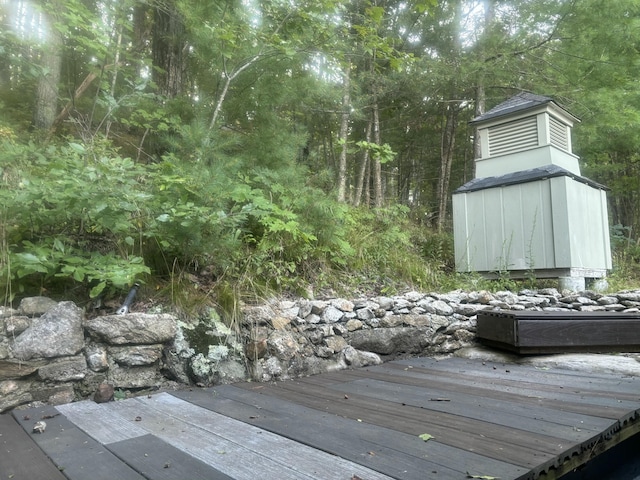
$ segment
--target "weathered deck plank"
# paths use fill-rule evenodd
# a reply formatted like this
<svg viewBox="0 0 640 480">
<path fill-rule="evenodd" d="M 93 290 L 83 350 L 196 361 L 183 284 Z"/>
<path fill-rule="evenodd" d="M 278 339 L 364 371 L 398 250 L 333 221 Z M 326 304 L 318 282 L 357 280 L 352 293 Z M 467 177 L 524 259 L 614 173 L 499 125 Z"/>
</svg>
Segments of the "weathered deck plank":
<svg viewBox="0 0 640 480">
<path fill-rule="evenodd" d="M 550 389 L 561 388 L 586 388 L 590 390 L 597 390 L 606 395 L 616 397 L 620 395 L 631 395 L 631 400 L 638 400 L 637 380 L 632 376 L 610 372 L 588 372 L 548 366 L 540 367 L 524 364 L 469 359 L 452 357 L 442 360 L 431 358 L 422 357 L 395 361 L 384 364 L 390 368 L 403 369 L 415 367 L 429 369 L 446 376 L 448 372 L 473 375 L 475 377 L 489 378 L 493 381 L 501 381 L 500 371 L 510 374 L 501 376 L 506 380 L 514 380 L 520 382 L 533 383 L 542 388 Z M 542 363 L 544 358 L 553 358 L 538 356 Z M 615 389 L 611 389 L 611 384 L 615 384 Z"/>
<path fill-rule="evenodd" d="M 109 444 L 109 450 L 124 462 L 149 479 L 156 480 L 175 480 L 179 479 L 198 480 L 234 480 L 231 478 L 185 452 L 172 446 L 152 435 L 141 436 Z"/>
<path fill-rule="evenodd" d="M 565 447 L 561 439 L 540 434 L 536 432 L 525 432 L 477 420 L 472 418 L 421 409 L 417 407 L 379 400 L 359 395 L 350 395 L 347 400 L 343 392 L 332 391 L 293 381 L 264 387 L 260 393 L 271 395 L 332 414 L 365 422 L 382 427 L 396 429 L 417 437 L 422 434 L 427 433 L 444 444 L 476 453 L 498 460 L 509 459 L 510 463 L 521 466 L 531 468 L 560 454 Z"/>
<path fill-rule="evenodd" d="M 29 435 L 16 421 L 11 414 L 2 414 L 0 418 L 0 479 L 30 480 L 32 479 L 65 480 L 65 476 L 60 471 L 32 440 Z"/>
<path fill-rule="evenodd" d="M 380 474 L 356 464 L 324 453 L 258 428 L 188 403 L 176 397 L 163 393 L 148 398 L 140 397 L 119 402 L 97 405 L 89 401 L 66 405 L 61 408 L 70 420 L 81 423 L 86 432 L 102 441 L 114 437 L 110 434 L 105 437 L 102 431 L 105 425 L 121 425 L 140 430 L 152 435 L 180 450 L 187 452 L 196 459 L 235 479 L 254 479 L 257 471 L 266 478 L 298 480 L 309 479 L 327 479 L 350 478 L 354 475 L 373 480 L 390 480 L 387 476 Z M 93 425 L 87 422 L 87 411 L 95 410 L 96 406 L 103 423 Z"/>
<path fill-rule="evenodd" d="M 519 402 L 525 405 L 542 405 L 553 409 L 604 418 L 617 419 L 629 412 L 637 404 L 629 401 L 619 401 L 614 398 L 602 399 L 596 397 L 592 399 L 580 394 L 555 390 L 550 395 L 542 384 L 538 388 L 535 384 L 521 385 L 516 381 L 497 379 L 502 372 L 497 373 L 494 381 L 485 385 L 472 376 L 450 372 L 443 373 L 421 372 L 415 369 L 408 371 L 400 371 L 384 365 L 376 368 L 367 368 L 365 372 L 357 370 L 331 373 L 327 375 L 343 378 L 343 375 L 354 378 L 388 379 L 389 375 L 397 376 L 404 384 L 418 386 L 425 385 L 444 389 L 453 393 L 459 392 L 482 396 L 509 401 Z"/>
<path fill-rule="evenodd" d="M 519 430 L 534 431 L 550 437 L 577 442 L 585 441 L 583 432 L 590 431 L 595 435 L 612 424 L 612 420 L 602 420 L 595 425 L 585 425 L 584 421 L 593 418 L 577 415 L 559 415 L 551 409 L 520 405 L 514 402 L 507 402 L 461 393 L 452 394 L 443 390 L 428 389 L 429 396 L 425 396 L 423 391 L 397 383 L 386 382 L 378 380 L 360 379 L 341 385 L 335 388 L 350 395 L 354 394 L 365 395 L 375 399 L 399 402 L 403 405 L 409 405 L 423 409 L 456 415 L 492 423 Z"/>
<path fill-rule="evenodd" d="M 15 419 L 23 426 L 27 445 L 36 442 L 68 479 L 119 480 L 168 480 L 174 478 L 307 480 L 360 478 L 367 480 L 462 480 L 472 475 L 499 477 L 504 480 L 554 479 L 640 432 L 640 379 L 617 375 L 595 374 L 451 358 L 442 360 L 408 359 L 365 368 L 335 372 L 296 380 L 268 383 L 245 383 L 157 394 L 104 404 L 86 402 L 14 412 Z M 48 416 L 45 435 L 29 434 L 35 420 Z M 419 436 L 425 433 L 434 436 L 425 442 Z"/>
<path fill-rule="evenodd" d="M 44 433 L 31 435 L 31 439 L 48 455 L 69 480 L 84 480 L 88 479 L 97 480 L 144 480 L 143 476 L 121 461 L 103 445 L 92 438 L 71 422 L 54 407 L 39 407 L 24 410 L 14 411 L 14 416 L 26 431 L 30 431 L 34 422 L 44 417 L 47 424 L 47 428 Z"/>
<path fill-rule="evenodd" d="M 245 421 L 304 443 L 362 464 L 398 479 L 409 480 L 424 480 L 426 472 L 441 480 L 458 480 L 467 477 L 467 472 L 490 472 L 501 478 L 515 478 L 527 471 L 520 467 L 442 444 L 435 440 L 425 442 L 414 435 L 330 414 L 275 397 L 261 394 L 261 385 L 254 384 L 255 390 L 246 390 L 230 384 L 205 390 L 185 391 L 173 393 L 191 402 L 234 418 Z"/>
</svg>

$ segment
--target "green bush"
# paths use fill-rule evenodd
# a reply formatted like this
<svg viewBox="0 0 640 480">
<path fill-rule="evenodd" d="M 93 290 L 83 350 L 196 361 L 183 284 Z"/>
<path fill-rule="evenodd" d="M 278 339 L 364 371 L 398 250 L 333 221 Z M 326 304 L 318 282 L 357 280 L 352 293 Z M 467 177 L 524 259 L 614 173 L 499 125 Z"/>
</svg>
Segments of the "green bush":
<svg viewBox="0 0 640 480">
<path fill-rule="evenodd" d="M 151 272 L 158 278 L 210 266 L 214 278 L 225 276 L 227 281 L 239 281 L 250 277 L 252 283 L 279 289 L 293 287 L 304 277 L 305 264 L 316 263 L 344 264 L 351 251 L 344 237 L 344 208 L 329 200 L 318 190 L 305 186 L 301 172 L 280 173 L 264 170 L 241 175 L 215 165 L 187 164 L 170 154 L 158 163 L 146 165 L 121 157 L 107 145 L 85 146 L 74 142 L 43 148 L 33 144 L 5 145 L 0 167 L 4 181 L 0 189 L 2 204 L 2 255 L 0 265 L 0 282 L 11 295 L 43 288 L 84 286 L 92 297 L 106 290 L 122 289 Z"/>
<path fill-rule="evenodd" d="M 157 163 L 143 164 L 121 156 L 109 143 L 97 141 L 88 146 L 73 142 L 43 147 L 32 143 L 20 144 L 5 138 L 0 166 L 3 182 L 0 186 L 1 216 L 0 283 L 5 301 L 19 295 L 37 293 L 43 289 L 65 295 L 71 290 L 92 297 L 120 292 L 151 275 L 156 283 L 166 280 L 176 287 L 187 285 L 184 274 L 207 272 L 207 287 L 215 291 L 218 284 L 220 295 L 265 295 L 275 291 L 303 292 L 309 286 L 394 291 L 406 284 L 421 288 L 434 288 L 452 261 L 450 238 L 433 234 L 410 223 L 407 209 L 401 206 L 376 210 L 356 209 L 340 203 L 308 184 L 305 168 L 291 164 L 282 169 L 248 168 L 241 174 L 234 162 L 212 162 L 186 161 L 170 153 Z M 183 298 L 208 298 L 206 293 Z"/>
</svg>

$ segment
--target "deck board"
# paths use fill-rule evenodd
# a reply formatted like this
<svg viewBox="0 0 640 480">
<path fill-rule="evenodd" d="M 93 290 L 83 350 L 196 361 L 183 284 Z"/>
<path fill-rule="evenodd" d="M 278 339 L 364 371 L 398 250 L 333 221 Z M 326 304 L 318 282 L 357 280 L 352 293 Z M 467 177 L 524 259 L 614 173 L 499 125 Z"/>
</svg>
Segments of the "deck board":
<svg viewBox="0 0 640 480">
<path fill-rule="evenodd" d="M 543 460 L 549 460 L 562 453 L 564 445 L 560 439 L 529 431 L 527 435 L 518 430 L 466 417 L 427 410 L 359 395 L 350 395 L 346 400 L 342 392 L 332 392 L 306 384 L 293 381 L 267 386 L 260 393 L 271 395 L 335 415 L 365 422 L 382 427 L 396 429 L 417 437 L 425 433 L 431 435 L 440 442 L 447 445 L 473 452 L 495 459 L 504 459 L 508 450 L 510 462 L 517 465 L 532 468 Z"/>
<path fill-rule="evenodd" d="M 365 378 L 386 380 L 391 376 L 395 377 L 398 382 L 419 387 L 427 385 L 449 391 L 453 394 L 458 392 L 493 398 L 497 400 L 513 401 L 532 406 L 543 405 L 556 410 L 613 419 L 617 419 L 629 412 L 637 403 L 613 398 L 603 399 L 561 389 L 554 389 L 551 393 L 541 384 L 537 388 L 536 384 L 522 385 L 518 382 L 505 379 L 501 379 L 485 383 L 481 382 L 469 375 L 450 372 L 435 374 L 431 372 L 421 372 L 415 368 L 408 371 L 401 371 L 383 365 L 378 368 L 368 368 L 365 372 L 357 370 L 338 372 L 327 374 L 341 379 L 350 378 Z M 501 371 L 496 376 L 502 375 Z"/>
<path fill-rule="evenodd" d="M 236 384 L 160 393 L 103 404 L 86 401 L 14 412 L 14 417 L 24 430 L 24 445 L 40 449 L 52 460 L 50 466 L 59 467 L 69 480 L 121 480 L 191 478 L 250 480 L 257 478 L 284 480 L 394 480 L 462 480 L 474 475 L 513 480 L 553 480 L 640 432 L 640 379 L 613 374 L 594 374 L 560 369 L 452 358 L 445 359 L 413 358 L 357 369 L 340 371 L 280 382 Z M 48 415 L 46 432 L 40 436 L 29 433 L 35 420 Z M 426 433 L 433 437 L 426 442 L 418 436 Z M 0 463 L 7 457 L 0 451 Z"/>
<path fill-rule="evenodd" d="M 84 480 L 88 479 L 97 480 L 144 480 L 143 476 L 121 461 L 103 445 L 88 435 L 71 422 L 54 407 L 47 406 L 21 410 L 14 410 L 14 416 L 26 430 L 30 431 L 34 422 L 43 417 L 53 417 L 45 419 L 47 427 L 44 433 L 31 435 L 31 439 L 48 455 L 69 480 Z"/>
<path fill-rule="evenodd" d="M 109 450 L 124 462 L 149 479 L 154 480 L 174 480 L 178 479 L 201 480 L 233 480 L 233 478 L 221 472 L 177 448 L 172 446 L 152 435 L 148 434 L 141 437 L 136 437 L 109 444 Z"/>
<path fill-rule="evenodd" d="M 521 364 L 492 361 L 479 361 L 455 357 L 447 358 L 446 361 L 423 357 L 408 359 L 387 363 L 386 366 L 397 369 L 420 368 L 430 369 L 444 375 L 448 372 L 465 373 L 475 377 L 488 378 L 494 381 L 502 380 L 500 375 L 495 374 L 497 369 L 505 373 L 505 380 L 515 380 L 519 382 L 534 383 L 543 388 L 569 387 L 576 388 L 587 388 L 591 390 L 598 390 L 609 396 L 631 395 L 631 400 L 636 400 L 640 397 L 634 377 L 617 373 L 607 373 L 589 372 L 587 376 L 584 371 L 564 369 L 556 367 L 538 367 L 525 364 Z M 612 381 L 615 383 L 615 389 L 611 390 Z"/>
<path fill-rule="evenodd" d="M 60 471 L 30 438 L 30 434 L 22 428 L 10 414 L 2 414 L 0 418 L 0 479 L 30 480 L 34 479 L 65 480 L 64 476 Z"/>
<path fill-rule="evenodd" d="M 254 384 L 254 390 L 248 390 L 231 385 L 227 385 L 204 390 L 182 391 L 174 394 L 191 402 L 231 417 L 246 421 L 266 429 L 297 440 L 314 447 L 360 463 L 398 479 L 409 480 L 424 480 L 426 472 L 433 474 L 436 478 L 446 480 L 467 478 L 467 472 L 492 472 L 501 478 L 515 478 L 527 471 L 520 467 L 442 444 L 435 440 L 424 442 L 415 435 L 410 435 L 399 431 L 333 415 L 272 396 L 261 394 L 262 385 Z"/>
<path fill-rule="evenodd" d="M 261 472 L 264 477 L 285 480 L 324 479 L 330 480 L 354 475 L 373 480 L 390 480 L 387 476 L 379 474 L 357 464 L 329 455 L 261 429 L 202 408 L 165 393 L 98 405 L 90 401 L 79 402 L 60 407 L 62 412 L 72 421 L 80 424 L 91 435 L 107 444 L 112 435 L 103 436 L 103 424 L 120 425 L 130 430 L 136 429 L 152 435 L 172 446 L 189 454 L 202 462 L 235 479 L 255 479 L 255 472 Z M 90 424 L 86 411 L 96 410 L 103 420 L 101 424 Z"/>
</svg>

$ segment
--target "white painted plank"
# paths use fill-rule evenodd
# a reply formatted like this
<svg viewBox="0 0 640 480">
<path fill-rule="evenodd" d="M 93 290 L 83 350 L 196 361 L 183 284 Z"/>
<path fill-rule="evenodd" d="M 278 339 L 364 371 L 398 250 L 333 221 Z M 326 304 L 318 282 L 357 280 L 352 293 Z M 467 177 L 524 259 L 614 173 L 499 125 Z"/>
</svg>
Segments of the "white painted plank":
<svg viewBox="0 0 640 480">
<path fill-rule="evenodd" d="M 117 415 L 104 415 L 108 410 L 106 403 L 100 404 L 90 400 L 77 402 L 55 407 L 60 412 L 70 421 L 97 441 L 105 445 L 116 442 L 146 435 L 147 431 Z"/>
<path fill-rule="evenodd" d="M 350 480 L 354 475 L 369 480 L 390 480 L 390 477 L 336 456 L 313 448 L 259 428 L 194 405 L 164 392 L 151 398 L 141 397 L 134 399 L 142 408 L 156 410 L 161 419 L 178 419 L 193 428 L 202 429 L 235 445 L 242 447 L 252 459 L 261 458 L 275 462 L 295 472 L 295 479 L 308 478 L 332 480 L 343 479 Z M 250 468 L 250 478 L 254 479 L 258 469 Z M 222 470 L 220 465 L 216 465 L 217 468 Z"/>
<path fill-rule="evenodd" d="M 153 408 L 149 401 L 143 403 L 134 398 L 123 401 L 110 403 L 106 405 L 110 412 L 103 412 L 103 415 L 111 415 L 123 418 L 125 422 L 135 422 L 149 433 L 226 474 L 238 480 L 255 480 L 258 476 L 282 480 L 314 480 L 319 477 L 303 474 L 271 458 L 255 453 L 252 449 L 226 439 L 216 433 L 192 424 L 181 419 L 180 409 L 168 414 Z M 280 455 L 287 455 L 289 452 L 283 451 Z M 180 405 L 175 407 L 179 409 L 185 406 Z M 193 419 L 195 423 L 200 419 Z"/>
</svg>

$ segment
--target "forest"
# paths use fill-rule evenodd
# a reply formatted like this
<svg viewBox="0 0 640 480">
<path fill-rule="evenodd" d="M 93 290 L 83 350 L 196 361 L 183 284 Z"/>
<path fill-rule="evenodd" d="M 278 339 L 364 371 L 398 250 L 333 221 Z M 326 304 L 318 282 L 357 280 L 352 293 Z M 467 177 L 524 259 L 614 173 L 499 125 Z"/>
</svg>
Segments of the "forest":
<svg viewBox="0 0 640 480">
<path fill-rule="evenodd" d="M 613 286 L 632 284 L 638 275 L 640 214 L 640 0 L 0 0 L 0 289 L 5 304 L 30 293 L 94 299 L 122 296 L 135 281 L 142 282 L 148 298 L 165 298 L 184 308 L 205 301 L 233 309 L 243 299 L 262 298 L 276 292 L 312 296 L 324 292 L 393 292 L 406 287 L 437 290 L 486 287 L 483 279 L 455 274 L 451 228 L 451 192 L 474 177 L 475 135 L 470 120 L 521 91 L 549 96 L 581 120 L 573 130 L 573 144 L 585 176 L 609 187 L 611 235 L 614 254 Z M 499 288 L 510 288 L 510 280 L 502 277 Z"/>
</svg>

